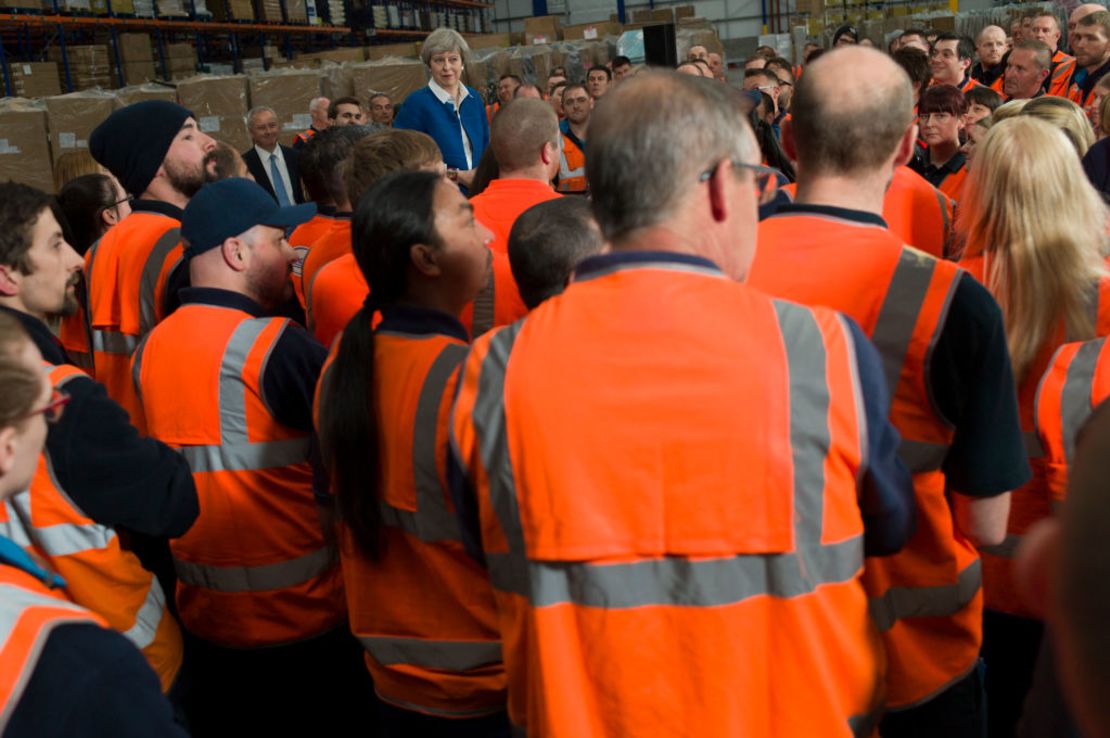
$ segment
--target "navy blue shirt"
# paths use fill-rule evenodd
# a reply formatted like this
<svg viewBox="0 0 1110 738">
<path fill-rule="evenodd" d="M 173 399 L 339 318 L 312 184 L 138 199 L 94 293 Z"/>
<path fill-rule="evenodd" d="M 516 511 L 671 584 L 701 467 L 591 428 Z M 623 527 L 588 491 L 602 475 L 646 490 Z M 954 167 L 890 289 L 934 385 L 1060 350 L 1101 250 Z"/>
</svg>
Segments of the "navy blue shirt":
<svg viewBox="0 0 1110 738">
<path fill-rule="evenodd" d="M 916 517 L 911 476 L 896 454 L 901 438 L 888 419 L 890 399 L 879 354 L 855 322 L 844 317 L 855 344 L 858 375 L 867 426 L 866 467 L 863 472 L 858 498 L 864 524 L 864 549 L 867 556 L 889 555 L 901 549 L 912 534 Z M 465 479 L 460 461 L 452 456 L 448 464 L 448 478 L 468 551 L 479 560 L 483 560 L 476 499 Z M 711 261 L 695 256 L 665 252 L 614 252 L 588 258 L 578 265 L 576 275 L 597 274 L 628 263 L 667 261 L 717 270 Z"/>
<path fill-rule="evenodd" d="M 34 668 L 3 732 L 4 738 L 146 738 L 150 736 L 183 737 L 187 734 L 173 720 L 172 709 L 161 691 L 158 679 L 138 650 L 120 634 L 92 623 L 63 624 L 51 630 L 34 664 Z M 18 568 L 35 577 L 51 588 L 65 586 L 60 578 L 36 565 L 21 548 L 9 539 L 0 535 L 0 565 Z"/>
</svg>

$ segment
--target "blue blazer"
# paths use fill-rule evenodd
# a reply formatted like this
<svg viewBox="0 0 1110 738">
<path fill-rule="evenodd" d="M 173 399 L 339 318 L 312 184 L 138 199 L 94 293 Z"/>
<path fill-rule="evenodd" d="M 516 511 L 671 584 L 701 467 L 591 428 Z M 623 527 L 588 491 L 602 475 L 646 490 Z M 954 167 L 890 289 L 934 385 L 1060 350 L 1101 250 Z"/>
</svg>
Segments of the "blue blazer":
<svg viewBox="0 0 1110 738">
<path fill-rule="evenodd" d="M 419 131 L 431 136 L 439 146 L 447 167 L 462 170 L 468 169 L 458 119 L 451 103 L 441 103 L 430 88 L 426 86 L 412 93 L 406 98 L 394 123 L 394 127 Z M 463 127 L 470 141 L 472 152 L 472 167 L 476 167 L 489 143 L 489 127 L 484 104 L 475 89 L 467 87 L 468 94 L 461 104 L 460 114 Z"/>
</svg>

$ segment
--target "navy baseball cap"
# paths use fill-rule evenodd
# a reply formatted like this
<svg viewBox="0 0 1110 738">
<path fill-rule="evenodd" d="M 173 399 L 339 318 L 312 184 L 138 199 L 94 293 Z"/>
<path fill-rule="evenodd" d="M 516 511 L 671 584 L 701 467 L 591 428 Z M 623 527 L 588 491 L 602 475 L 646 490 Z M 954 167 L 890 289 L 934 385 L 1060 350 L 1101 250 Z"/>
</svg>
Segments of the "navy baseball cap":
<svg viewBox="0 0 1110 738">
<path fill-rule="evenodd" d="M 243 178 L 229 178 L 205 185 L 191 200 L 184 210 L 181 228 L 182 236 L 188 244 L 185 253 L 187 259 L 221 245 L 227 238 L 236 237 L 258 225 L 287 229 L 303 224 L 317 213 L 316 203 L 311 203 L 282 207 L 256 182 Z"/>
</svg>

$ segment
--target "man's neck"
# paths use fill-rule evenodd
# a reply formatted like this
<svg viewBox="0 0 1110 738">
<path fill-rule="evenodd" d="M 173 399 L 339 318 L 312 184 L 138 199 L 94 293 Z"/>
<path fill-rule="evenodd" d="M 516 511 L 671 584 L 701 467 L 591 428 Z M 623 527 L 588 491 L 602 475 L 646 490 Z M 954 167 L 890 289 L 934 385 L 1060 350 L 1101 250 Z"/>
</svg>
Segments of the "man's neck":
<svg viewBox="0 0 1110 738">
<path fill-rule="evenodd" d="M 143 200 L 164 202 L 183 210 L 189 204 L 189 198 L 182 193 L 168 186 L 164 187 L 155 185 L 142 193 L 138 199 Z"/>
<path fill-rule="evenodd" d="M 549 182 L 547 166 L 541 162 L 531 167 L 523 169 L 501 171 L 497 179 L 502 180 L 528 180 L 541 182 L 545 184 Z"/>
<path fill-rule="evenodd" d="M 945 164 L 957 154 L 959 147 L 957 143 L 947 141 L 942 143 L 929 146 L 929 162 L 935 166 L 941 166 Z"/>
<path fill-rule="evenodd" d="M 799 204 L 810 205 L 821 205 L 865 212 L 881 215 L 886 191 L 891 181 L 891 173 L 887 170 L 883 170 L 861 176 L 825 176 L 807 177 L 800 168 L 795 201 Z"/>
<path fill-rule="evenodd" d="M 1096 71 L 1107 63 L 1110 59 L 1110 54 L 1106 55 L 1098 61 L 1098 62 L 1091 66 L 1085 67 L 1085 68 L 1088 73 L 1092 73 Z"/>
<path fill-rule="evenodd" d="M 277 150 L 278 146 L 277 144 L 270 148 L 265 147 L 261 144 L 254 144 L 257 148 L 270 154 L 272 154 Z"/>
<path fill-rule="evenodd" d="M 588 119 L 578 124 L 568 120 L 568 126 L 573 135 L 581 141 L 585 142 L 586 138 L 586 133 L 588 129 Z"/>
<path fill-rule="evenodd" d="M 48 322 L 46 314 L 39 314 L 28 310 L 21 300 L 18 296 L 6 296 L 0 295 L 0 306 L 11 310 L 34 318 L 44 323 Z"/>
</svg>

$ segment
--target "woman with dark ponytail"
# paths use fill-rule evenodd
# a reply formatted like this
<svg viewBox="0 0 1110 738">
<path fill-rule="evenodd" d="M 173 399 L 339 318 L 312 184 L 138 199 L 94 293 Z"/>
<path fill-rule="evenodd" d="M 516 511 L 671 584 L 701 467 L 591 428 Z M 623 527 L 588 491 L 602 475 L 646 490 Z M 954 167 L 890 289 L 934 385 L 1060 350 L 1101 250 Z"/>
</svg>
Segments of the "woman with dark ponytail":
<svg viewBox="0 0 1110 738">
<path fill-rule="evenodd" d="M 493 594 L 484 570 L 465 552 L 446 480 L 448 421 L 458 373 L 469 339 L 457 316 L 484 286 L 490 265 L 490 232 L 474 220 L 471 207 L 453 183 L 431 172 L 402 172 L 381 179 L 360 197 L 352 222 L 352 251 L 371 292 L 362 308 L 348 323 L 325 368 L 319 392 L 319 435 L 338 511 L 338 532 L 351 628 L 366 649 L 366 662 L 382 702 L 380 728 L 384 736 L 507 736 L 506 687 Z M 381 322 L 375 330 L 371 324 L 380 310 Z"/>
</svg>

